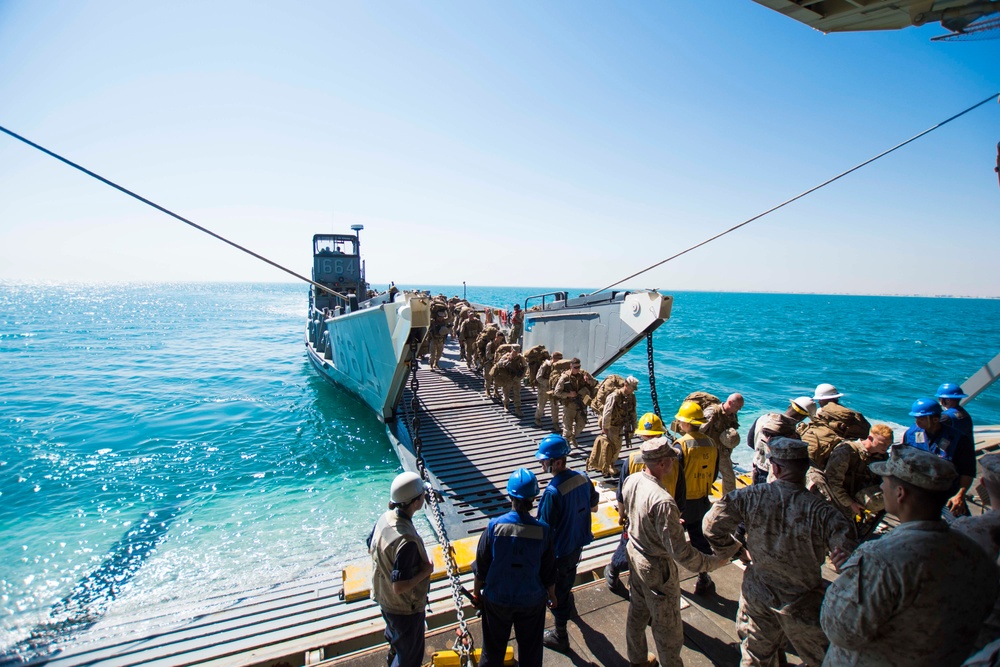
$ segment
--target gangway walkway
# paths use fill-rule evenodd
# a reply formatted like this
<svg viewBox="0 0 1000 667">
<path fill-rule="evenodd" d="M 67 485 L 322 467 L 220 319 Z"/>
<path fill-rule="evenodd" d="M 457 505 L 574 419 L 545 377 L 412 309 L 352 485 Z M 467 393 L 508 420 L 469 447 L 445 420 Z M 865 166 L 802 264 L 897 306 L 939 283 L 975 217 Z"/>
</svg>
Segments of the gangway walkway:
<svg viewBox="0 0 1000 667">
<path fill-rule="evenodd" d="M 458 345 L 450 344 L 446 348 L 441 370 L 431 370 L 422 362 L 417 373 L 420 408 L 420 434 L 425 462 L 444 497 L 445 524 L 451 540 L 481 533 L 490 518 L 508 511 L 509 505 L 505 490 L 509 475 L 518 467 L 526 467 L 538 476 L 540 486 L 544 489 L 552 475 L 542 473 L 534 454 L 541 439 L 553 432 L 548 410 L 540 428 L 533 426 L 537 391 L 521 386 L 521 418 L 506 409 L 486 396 L 483 378 L 458 360 Z M 416 471 L 415 454 L 405 423 L 407 415 L 401 414 L 400 419 L 389 427 L 390 435 L 405 468 Z M 585 431 L 577 439 L 579 447 L 573 449 L 567 460 L 570 468 L 583 472 L 597 432 L 595 415 L 590 415 Z M 409 406 L 412 394 L 408 388 L 404 393 L 403 403 Z"/>
</svg>

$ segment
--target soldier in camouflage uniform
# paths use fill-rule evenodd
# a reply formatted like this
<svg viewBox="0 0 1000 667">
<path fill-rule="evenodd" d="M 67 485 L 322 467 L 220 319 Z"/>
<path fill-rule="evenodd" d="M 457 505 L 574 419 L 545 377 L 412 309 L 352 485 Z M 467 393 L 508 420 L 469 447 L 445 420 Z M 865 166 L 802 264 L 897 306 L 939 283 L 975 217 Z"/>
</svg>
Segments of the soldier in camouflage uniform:
<svg viewBox="0 0 1000 667">
<path fill-rule="evenodd" d="M 511 326 L 509 337 L 511 342 L 515 344 L 519 344 L 523 329 L 523 322 L 524 316 L 519 304 L 514 304 L 513 308 L 513 312 L 510 320 Z"/>
<path fill-rule="evenodd" d="M 952 525 L 953 529 L 972 538 L 1000 566 L 1000 452 L 982 456 L 979 462 L 982 469 L 982 480 L 990 500 L 991 510 L 984 509 L 982 515 L 957 518 Z M 999 595 L 992 612 L 984 623 L 975 645 L 978 650 L 995 639 L 1000 638 L 1000 597 Z"/>
<path fill-rule="evenodd" d="M 832 452 L 826 466 L 825 477 L 831 501 L 852 521 L 858 516 L 864 516 L 866 511 L 876 513 L 884 509 L 884 501 L 878 487 L 881 483 L 881 478 L 870 470 L 869 463 L 886 460 L 888 450 L 892 443 L 893 435 L 891 428 L 884 424 L 876 424 L 872 428 L 867 439 L 841 442 Z"/>
<path fill-rule="evenodd" d="M 866 438 L 872 426 L 860 412 L 840 405 L 839 401 L 844 395 L 831 384 L 824 383 L 817 386 L 813 399 L 819 406 L 815 414 L 811 415 L 809 423 L 802 423 L 798 428 L 799 437 L 810 446 L 810 458 L 819 469 L 824 469 L 831 452 L 842 440 Z"/>
<path fill-rule="evenodd" d="M 512 398 L 515 413 L 518 417 L 522 417 L 521 404 L 521 380 L 527 370 L 527 363 L 520 351 L 518 346 L 514 346 L 511 350 L 497 361 L 493 369 L 493 381 L 503 392 L 503 408 L 508 410 Z"/>
<path fill-rule="evenodd" d="M 870 464 L 873 471 L 883 477 L 882 489 L 887 512 L 899 518 L 900 525 L 879 539 L 862 544 L 843 567 L 841 576 L 828 588 L 822 607 L 821 625 L 831 643 L 824 665 L 905 665 L 909 667 L 945 667 L 961 665 L 971 652 L 982 623 L 995 604 L 998 588 L 997 564 L 972 539 L 949 528 L 940 516 L 958 474 L 953 464 L 935 455 L 912 447 L 900 445 L 892 447 L 888 461 Z"/>
<path fill-rule="evenodd" d="M 559 416 L 560 401 L 551 395 L 558 378 L 551 378 L 553 364 L 563 359 L 563 354 L 558 351 L 554 351 L 550 358 L 541 364 L 536 374 L 537 396 L 537 402 L 534 423 L 535 427 L 542 427 L 541 419 L 544 415 L 546 405 L 550 406 L 551 417 L 553 430 L 560 431 L 561 427 Z M 550 387 L 550 380 L 553 381 Z"/>
<path fill-rule="evenodd" d="M 553 392 L 554 396 L 561 400 L 563 409 L 563 436 L 571 446 L 577 446 L 576 436 L 582 431 L 587 422 L 587 413 L 583 398 L 590 393 L 585 375 L 581 370 L 581 361 L 577 358 L 572 358 L 570 370 L 566 371 L 560 376 Z"/>
<path fill-rule="evenodd" d="M 465 353 L 465 359 L 467 366 L 471 369 L 475 368 L 478 356 L 478 352 L 475 344 L 478 337 L 482 332 L 484 328 L 483 324 L 477 313 L 474 309 L 469 309 L 466 314 L 466 318 L 462 324 L 460 330 L 460 335 Z"/>
<path fill-rule="evenodd" d="M 545 361 L 551 357 L 544 345 L 536 345 L 524 352 L 524 356 L 528 364 L 528 370 L 525 384 L 530 387 L 535 387 L 537 384 L 537 374 L 540 367 Z"/>
<path fill-rule="evenodd" d="M 498 331 L 493 340 L 487 343 L 486 349 L 483 356 L 483 364 L 484 390 L 488 397 L 500 399 L 494 380 L 493 368 L 497 359 L 496 352 L 499 347 L 506 344 L 506 338 L 502 331 Z"/>
<path fill-rule="evenodd" d="M 738 412 L 744 407 L 744 399 L 740 393 L 732 393 L 725 402 L 717 402 L 702 407 L 706 423 L 699 428 L 700 432 L 711 437 L 717 446 L 719 471 L 722 481 L 722 491 L 724 495 L 736 489 L 736 477 L 732 459 L 732 451 L 740 443 L 739 431 Z"/>
<path fill-rule="evenodd" d="M 646 626 L 650 624 L 660 663 L 667 667 L 682 666 L 681 651 L 684 638 L 680 607 L 680 593 L 678 563 L 694 572 L 714 570 L 728 563 L 728 555 L 707 555 L 700 552 L 687 541 L 676 503 L 660 482 L 674 464 L 677 453 L 665 437 L 643 442 L 641 451 L 646 469 L 629 476 L 623 485 L 623 520 L 628 522 L 629 539 L 626 547 L 631 574 L 628 616 L 626 626 L 627 656 L 631 665 L 655 665 L 656 661 L 647 653 Z"/>
<path fill-rule="evenodd" d="M 617 476 L 614 466 L 623 445 L 623 432 L 626 436 L 629 442 L 636 429 L 636 404 L 635 391 L 639 382 L 634 376 L 629 376 L 622 387 L 612 392 L 605 403 L 600 421 L 602 437 L 595 439 L 594 447 L 587 463 L 587 469 L 593 469 L 601 472 L 607 476 Z"/>
<path fill-rule="evenodd" d="M 459 360 L 466 360 L 467 356 L 466 357 L 465 341 L 461 334 L 461 328 L 468 318 L 471 307 L 467 301 L 458 301 L 453 306 L 454 320 L 453 329 L 453 333 L 459 344 L 460 351 Z"/>
<path fill-rule="evenodd" d="M 853 527 L 841 513 L 823 499 L 807 491 L 804 484 L 808 461 L 808 445 L 799 440 L 779 436 L 769 442 L 770 461 L 776 481 L 735 490 L 716 502 L 704 519 L 704 533 L 716 553 L 731 553 L 740 546 L 732 535 L 741 522 L 745 523 L 747 540 L 746 547 L 752 561 L 745 571 L 735 625 L 741 637 L 742 667 L 777 665 L 787 639 L 806 665 L 819 667 L 823 661 L 828 642 L 819 624 L 824 585 L 821 569 L 829 550 L 835 563 L 843 563 L 854 546 Z"/>
<path fill-rule="evenodd" d="M 431 309 L 434 314 L 428 334 L 428 338 L 430 343 L 430 367 L 433 369 L 440 369 L 439 362 L 443 354 L 444 347 L 447 336 L 451 330 L 448 314 L 447 303 L 435 299 Z"/>
<path fill-rule="evenodd" d="M 791 437 L 796 436 L 796 427 L 805 417 L 799 404 L 800 399 L 794 399 L 784 413 L 767 413 L 754 421 L 747 433 L 746 442 L 755 452 L 753 460 L 753 484 L 766 483 L 769 472 L 768 457 L 768 443 L 770 439 L 778 436 Z"/>
</svg>

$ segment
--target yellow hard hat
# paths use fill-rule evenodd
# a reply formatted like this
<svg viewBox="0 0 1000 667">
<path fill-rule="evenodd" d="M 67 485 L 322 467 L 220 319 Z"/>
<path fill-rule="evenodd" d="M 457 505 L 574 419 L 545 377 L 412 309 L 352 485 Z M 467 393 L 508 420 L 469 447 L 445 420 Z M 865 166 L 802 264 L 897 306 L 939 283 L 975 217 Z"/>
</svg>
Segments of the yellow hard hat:
<svg viewBox="0 0 1000 667">
<path fill-rule="evenodd" d="M 639 420 L 635 434 L 642 436 L 657 436 L 665 434 L 664 424 L 659 416 L 652 412 L 647 412 Z"/>
<path fill-rule="evenodd" d="M 697 426 L 703 425 L 705 421 L 704 413 L 700 405 L 694 401 L 685 401 L 680 407 L 675 417 L 677 420 Z"/>
</svg>

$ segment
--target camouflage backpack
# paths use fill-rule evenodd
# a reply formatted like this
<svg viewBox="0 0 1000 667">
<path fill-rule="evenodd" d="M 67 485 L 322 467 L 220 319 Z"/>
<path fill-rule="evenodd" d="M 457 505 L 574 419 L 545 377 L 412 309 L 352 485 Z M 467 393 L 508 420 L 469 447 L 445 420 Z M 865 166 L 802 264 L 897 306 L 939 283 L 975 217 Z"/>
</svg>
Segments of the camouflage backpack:
<svg viewBox="0 0 1000 667">
<path fill-rule="evenodd" d="M 570 370 L 571 363 L 571 359 L 562 359 L 552 363 L 550 374 L 548 380 L 549 386 L 549 390 L 553 391 L 561 375 L 566 371 Z"/>
<path fill-rule="evenodd" d="M 536 377 L 538 370 L 544 362 L 551 357 L 544 345 L 537 345 L 527 350 L 524 355 L 528 365 L 527 385 L 532 386 L 536 386 Z"/>
<path fill-rule="evenodd" d="M 519 349 L 519 346 L 514 344 L 506 344 L 499 347 L 497 351 L 497 361 L 493 368 L 493 378 L 496 383 L 503 385 L 515 382 L 522 377 L 527 367 L 527 364 L 523 356 L 515 360 L 510 354 L 511 349 Z"/>
<path fill-rule="evenodd" d="M 824 468 L 834 448 L 842 441 L 867 438 L 871 426 L 867 419 L 859 412 L 838 405 L 834 407 L 826 406 L 826 412 L 821 408 L 808 424 L 800 423 L 797 430 L 800 439 L 808 444 L 810 458 L 817 467 Z"/>
<path fill-rule="evenodd" d="M 607 400 L 611 393 L 625 385 L 625 379 L 619 375 L 611 374 L 601 381 L 596 393 L 590 404 L 591 409 L 598 415 L 602 414 Z"/>
<path fill-rule="evenodd" d="M 546 349 L 544 345 L 535 345 L 524 353 L 524 356 L 528 363 L 536 368 L 540 366 L 544 361 L 550 358 L 550 354 Z"/>
<path fill-rule="evenodd" d="M 496 325 L 490 324 L 478 335 L 475 342 L 475 346 L 481 355 L 485 355 L 487 346 L 491 342 L 495 339 L 499 330 Z"/>
<path fill-rule="evenodd" d="M 698 404 L 703 410 L 711 406 L 721 405 L 722 401 L 714 395 L 707 392 L 699 391 L 691 393 L 685 397 L 684 401 L 692 401 Z M 676 433 L 681 433 L 680 422 L 676 419 L 671 422 L 670 430 Z"/>
</svg>

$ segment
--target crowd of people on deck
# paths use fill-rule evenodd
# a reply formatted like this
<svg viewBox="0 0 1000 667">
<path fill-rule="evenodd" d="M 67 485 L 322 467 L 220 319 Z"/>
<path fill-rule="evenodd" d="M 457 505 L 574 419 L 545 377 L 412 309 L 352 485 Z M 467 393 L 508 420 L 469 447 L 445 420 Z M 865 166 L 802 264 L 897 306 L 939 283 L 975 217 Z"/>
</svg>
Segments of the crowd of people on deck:
<svg viewBox="0 0 1000 667">
<path fill-rule="evenodd" d="M 680 404 L 669 427 L 653 412 L 636 417 L 636 377 L 610 376 L 600 383 L 582 368 L 580 360 L 533 348 L 522 355 L 519 344 L 523 315 L 517 305 L 509 319 L 511 332 L 484 323 L 470 305 L 438 298 L 433 306 L 429 350 L 432 369 L 442 357 L 436 339 L 455 334 L 468 367 L 483 374 L 487 392 L 519 415 L 522 383 L 537 389 L 536 427 L 548 417 L 553 433 L 542 438 L 534 455 L 540 472 L 552 475 L 543 492 L 534 471 L 522 467 L 511 472 L 506 488 L 511 510 L 490 520 L 477 546 L 472 597 L 482 616 L 482 666 L 501 665 L 513 629 L 521 667 L 541 666 L 545 649 L 570 653 L 568 625 L 577 615 L 572 591 L 583 550 L 593 539 L 590 520 L 601 500 L 588 471 L 617 481 L 617 507 L 623 532 L 604 577 L 611 591 L 629 600 L 625 626 L 627 660 L 632 665 L 680 665 L 684 634 L 680 602 L 680 566 L 697 575 L 693 595 L 715 596 L 711 572 L 737 560 L 744 571 L 735 624 L 743 666 L 783 664 L 790 648 L 805 665 L 1000 666 L 1000 512 L 990 511 L 990 497 L 1000 503 L 1000 453 L 983 455 L 977 465 L 972 418 L 960 403 L 965 396 L 958 384 L 942 383 L 933 397 L 916 399 L 908 413 L 915 419 L 897 443 L 888 424 L 874 424 L 840 402 L 844 395 L 828 382 L 755 420 L 740 439 L 738 416 L 745 399 L 737 392 L 722 400 L 704 391 L 690 393 Z M 424 664 L 424 609 L 433 568 L 411 518 L 423 505 L 427 489 L 420 476 L 406 471 L 392 483 L 390 509 L 376 522 L 368 541 L 373 564 L 372 598 L 381 606 L 391 667 Z M 570 469 L 568 459 L 591 413 L 596 415 L 599 430 L 584 472 Z M 731 456 L 742 441 L 754 450 L 751 475 L 738 479 Z M 974 517 L 968 502 L 977 472 L 981 479 Z M 620 461 L 621 448 L 638 435 L 639 448 Z M 837 575 L 831 583 L 823 572 L 827 563 Z M 649 626 L 656 654 L 646 645 Z M 546 631 L 546 608 L 555 620 Z"/>
</svg>

